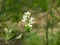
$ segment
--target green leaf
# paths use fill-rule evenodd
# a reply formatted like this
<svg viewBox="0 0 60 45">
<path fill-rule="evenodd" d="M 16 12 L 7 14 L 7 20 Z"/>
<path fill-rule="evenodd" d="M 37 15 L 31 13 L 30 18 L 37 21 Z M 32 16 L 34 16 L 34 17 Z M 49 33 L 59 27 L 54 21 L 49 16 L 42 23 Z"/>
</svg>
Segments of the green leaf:
<svg viewBox="0 0 60 45">
<path fill-rule="evenodd" d="M 18 35 L 15 39 L 19 39 L 23 36 L 22 35 L 23 34 Z"/>
<path fill-rule="evenodd" d="M 26 32 L 30 32 L 30 27 L 29 26 L 25 26 L 25 30 Z"/>
</svg>

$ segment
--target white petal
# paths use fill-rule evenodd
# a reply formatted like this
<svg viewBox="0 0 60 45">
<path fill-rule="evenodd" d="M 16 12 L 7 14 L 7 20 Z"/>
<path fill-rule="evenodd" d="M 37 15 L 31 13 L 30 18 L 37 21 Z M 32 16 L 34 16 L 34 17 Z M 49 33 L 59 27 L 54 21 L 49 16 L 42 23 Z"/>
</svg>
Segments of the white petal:
<svg viewBox="0 0 60 45">
<path fill-rule="evenodd" d="M 32 17 L 29 19 L 32 21 L 35 19 Z"/>
<path fill-rule="evenodd" d="M 26 22 L 24 21 L 26 20 L 22 19 L 23 22 Z"/>
<path fill-rule="evenodd" d="M 32 27 L 32 25 L 30 24 L 27 25 L 30 27 Z"/>
<path fill-rule="evenodd" d="M 26 12 L 25 15 L 30 15 L 31 13 L 30 12 Z"/>
</svg>

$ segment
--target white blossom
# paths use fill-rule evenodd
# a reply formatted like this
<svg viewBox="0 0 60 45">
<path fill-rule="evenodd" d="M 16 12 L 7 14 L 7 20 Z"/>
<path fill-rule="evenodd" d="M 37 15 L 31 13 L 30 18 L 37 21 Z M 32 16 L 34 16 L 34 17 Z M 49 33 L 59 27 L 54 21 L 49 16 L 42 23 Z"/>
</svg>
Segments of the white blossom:
<svg viewBox="0 0 60 45">
<path fill-rule="evenodd" d="M 34 23 L 34 18 L 29 16 L 32 14 L 29 12 L 25 12 L 27 13 L 24 13 L 22 21 L 25 22 L 25 26 L 30 26 L 28 27 L 32 28 L 32 24 Z"/>
<path fill-rule="evenodd" d="M 24 21 L 26 20 L 22 19 L 23 22 L 26 22 Z"/>
<path fill-rule="evenodd" d="M 34 23 L 34 19 L 35 18 L 31 17 L 29 23 L 32 24 Z"/>
<path fill-rule="evenodd" d="M 25 12 L 27 13 L 24 13 L 22 21 L 26 22 L 28 18 L 29 18 L 31 13 L 29 12 Z"/>
<path fill-rule="evenodd" d="M 27 15 L 31 15 L 31 13 L 29 12 L 27 12 L 23 14 Z"/>
<path fill-rule="evenodd" d="M 24 25 L 27 26 L 32 27 L 32 25 L 28 23 L 29 24 Z"/>
<path fill-rule="evenodd" d="M 30 24 L 27 26 L 32 27 L 32 25 Z"/>
</svg>

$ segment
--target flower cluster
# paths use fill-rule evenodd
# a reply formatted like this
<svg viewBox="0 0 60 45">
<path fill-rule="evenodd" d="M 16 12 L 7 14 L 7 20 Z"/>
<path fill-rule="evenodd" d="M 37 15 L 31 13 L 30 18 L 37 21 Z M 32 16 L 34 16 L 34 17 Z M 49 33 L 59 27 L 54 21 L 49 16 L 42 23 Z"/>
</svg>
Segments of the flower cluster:
<svg viewBox="0 0 60 45">
<path fill-rule="evenodd" d="M 33 22 L 34 24 L 34 18 L 29 16 L 32 14 L 29 12 L 25 12 L 27 13 L 24 13 L 22 21 L 25 22 L 25 27 L 29 27 L 31 30 L 32 27 Z"/>
<path fill-rule="evenodd" d="M 29 18 L 31 13 L 29 12 L 25 12 L 27 13 L 24 13 L 22 21 L 26 22 L 27 20 L 27 18 Z"/>
</svg>

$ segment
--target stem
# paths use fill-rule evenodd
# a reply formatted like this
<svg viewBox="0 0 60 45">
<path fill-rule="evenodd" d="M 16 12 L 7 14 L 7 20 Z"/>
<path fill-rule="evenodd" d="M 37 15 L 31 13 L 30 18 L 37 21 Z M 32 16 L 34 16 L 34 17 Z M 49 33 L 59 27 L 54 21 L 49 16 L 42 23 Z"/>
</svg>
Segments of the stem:
<svg viewBox="0 0 60 45">
<path fill-rule="evenodd" d="M 48 40 L 48 19 L 49 21 L 48 16 L 49 12 L 48 11 L 46 18 L 47 23 L 46 30 L 46 45 L 49 45 Z"/>
<path fill-rule="evenodd" d="M 55 4 L 53 3 L 54 0 L 51 0 L 50 15 L 53 15 L 52 8 L 54 8 L 55 7 Z M 52 38 L 51 39 L 52 41 L 51 41 L 51 45 L 53 45 L 53 26 L 55 25 L 53 24 L 54 22 L 52 21 L 52 26 L 51 26 L 51 36 L 52 36 Z M 53 20 L 54 17 L 52 17 L 52 20 Z M 55 0 L 56 1 L 56 0 Z"/>
<path fill-rule="evenodd" d="M 46 28 L 46 45 L 48 45 L 48 25 Z"/>
<path fill-rule="evenodd" d="M 51 34 L 52 38 L 51 41 L 52 39 L 51 45 L 53 45 L 53 35 L 54 37 L 53 32 L 53 27 L 51 27 Z"/>
</svg>

